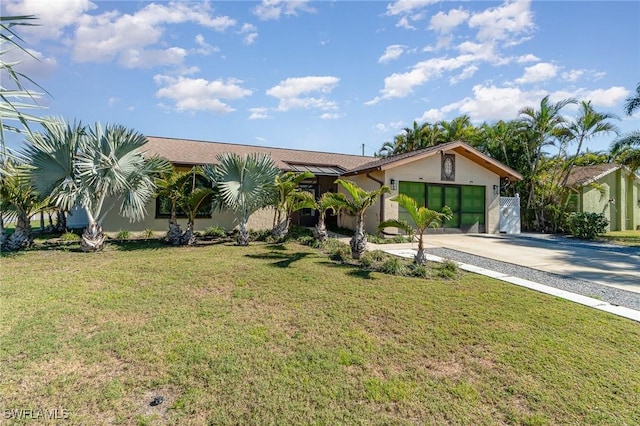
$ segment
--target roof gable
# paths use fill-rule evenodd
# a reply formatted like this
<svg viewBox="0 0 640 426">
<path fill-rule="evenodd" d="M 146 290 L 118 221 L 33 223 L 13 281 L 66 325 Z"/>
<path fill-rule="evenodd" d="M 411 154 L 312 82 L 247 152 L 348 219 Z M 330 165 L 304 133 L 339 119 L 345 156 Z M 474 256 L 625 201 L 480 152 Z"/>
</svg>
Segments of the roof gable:
<svg viewBox="0 0 640 426">
<path fill-rule="evenodd" d="M 522 179 L 522 175 L 516 171 L 496 160 L 482 153 L 464 142 L 456 141 L 396 155 L 379 159 L 350 170 L 346 175 L 352 175 L 369 172 L 377 170 L 388 170 L 406 164 L 437 155 L 454 152 L 470 160 L 504 178 L 514 181 Z"/>
<path fill-rule="evenodd" d="M 569 187 L 575 187 L 588 185 L 622 168 L 634 175 L 636 179 L 640 179 L 639 176 L 623 165 L 611 163 L 607 163 L 603 164 L 586 166 L 579 166 L 573 167 L 566 184 Z"/>
</svg>

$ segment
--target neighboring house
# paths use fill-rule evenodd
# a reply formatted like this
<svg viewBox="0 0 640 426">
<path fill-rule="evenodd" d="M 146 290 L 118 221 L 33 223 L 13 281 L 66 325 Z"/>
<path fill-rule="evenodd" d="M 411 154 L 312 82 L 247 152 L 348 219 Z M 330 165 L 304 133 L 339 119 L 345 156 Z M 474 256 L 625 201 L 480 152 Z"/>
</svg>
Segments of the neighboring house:
<svg viewBox="0 0 640 426">
<path fill-rule="evenodd" d="M 609 221 L 609 230 L 615 231 L 640 229 L 640 176 L 624 166 L 617 164 L 601 164 L 592 166 L 574 167 L 567 182 L 567 186 L 573 190 L 570 202 L 573 211 L 603 213 Z"/>
<path fill-rule="evenodd" d="M 379 221 L 403 216 L 397 204 L 389 200 L 399 193 L 406 193 L 430 208 L 439 210 L 443 205 L 451 206 L 454 216 L 444 227 L 447 232 L 499 233 L 499 193 L 501 178 L 513 181 L 523 179 L 520 174 L 462 142 L 454 142 L 391 157 L 383 158 L 290 149 L 154 137 L 148 137 L 146 148 L 148 155 L 157 155 L 167 158 L 178 168 L 186 170 L 195 165 L 212 164 L 217 162 L 217 155 L 224 153 L 235 153 L 241 155 L 253 153 L 268 154 L 282 171 L 311 171 L 316 177 L 303 183 L 302 187 L 319 197 L 322 193 L 340 191 L 334 181 L 339 177 L 352 180 L 364 189 L 373 190 L 385 184 L 393 190 L 367 211 L 366 231 L 375 234 Z M 105 231 L 124 229 L 137 232 L 146 229 L 162 230 L 167 228 L 168 211 L 164 211 L 162 200 L 157 200 L 147 206 L 147 218 L 141 222 L 131 223 L 119 216 L 117 211 L 112 211 L 105 221 Z M 212 225 L 219 225 L 231 230 L 235 225 L 233 214 L 228 212 L 209 215 L 196 219 L 196 230 L 203 230 Z M 267 209 L 254 213 L 248 226 L 253 229 L 270 229 L 273 223 L 273 210 Z M 317 220 L 316 212 L 306 208 L 294 217 L 294 223 L 306 226 L 313 226 Z M 353 227 L 353 218 L 341 213 L 340 217 L 329 217 L 327 222 L 333 221 L 341 226 Z"/>
</svg>

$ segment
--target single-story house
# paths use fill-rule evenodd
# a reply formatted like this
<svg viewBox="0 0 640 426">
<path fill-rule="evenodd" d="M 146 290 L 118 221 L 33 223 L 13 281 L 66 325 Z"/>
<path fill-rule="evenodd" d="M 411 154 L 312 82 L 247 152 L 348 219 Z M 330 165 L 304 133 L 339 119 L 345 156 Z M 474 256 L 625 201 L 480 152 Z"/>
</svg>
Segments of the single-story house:
<svg viewBox="0 0 640 426">
<path fill-rule="evenodd" d="M 570 202 L 573 211 L 584 212 L 603 213 L 609 221 L 609 230 L 613 231 L 632 230 L 640 229 L 640 176 L 625 166 L 617 164 L 600 164 L 589 166 L 574 167 L 567 181 L 567 186 L 573 189 Z"/>
<path fill-rule="evenodd" d="M 282 171 L 311 171 L 316 178 L 303 182 L 302 187 L 319 197 L 322 193 L 340 191 L 334 181 L 339 177 L 352 180 L 366 190 L 373 190 L 384 184 L 392 190 L 367 211 L 366 231 L 375 234 L 379 221 L 403 216 L 397 203 L 389 200 L 400 192 L 411 196 L 427 207 L 438 210 L 446 204 L 453 210 L 453 218 L 444 225 L 447 232 L 499 233 L 499 192 L 502 179 L 515 180 L 523 179 L 520 174 L 462 142 L 453 142 L 409 153 L 384 158 L 291 149 L 155 137 L 148 137 L 147 154 L 163 156 L 179 168 L 187 170 L 195 165 L 212 164 L 217 162 L 217 155 L 227 152 L 242 155 L 251 153 L 268 154 Z M 167 229 L 168 213 L 160 200 L 156 199 L 147 206 L 147 216 L 143 221 L 131 223 L 118 215 L 117 208 L 110 212 L 104 223 L 105 231 L 117 231 L 121 229 L 140 231 L 147 229 L 162 230 Z M 218 225 L 230 230 L 235 226 L 233 213 L 205 213 L 195 223 L 196 230 L 203 230 L 212 225 Z M 273 210 L 265 209 L 252 215 L 249 225 L 252 229 L 270 229 L 273 223 Z M 317 212 L 306 208 L 293 219 L 295 223 L 305 226 L 313 226 L 317 221 Z M 329 217 L 328 222 L 335 221 L 338 226 L 353 227 L 353 218 L 341 213 L 340 217 Z"/>
</svg>

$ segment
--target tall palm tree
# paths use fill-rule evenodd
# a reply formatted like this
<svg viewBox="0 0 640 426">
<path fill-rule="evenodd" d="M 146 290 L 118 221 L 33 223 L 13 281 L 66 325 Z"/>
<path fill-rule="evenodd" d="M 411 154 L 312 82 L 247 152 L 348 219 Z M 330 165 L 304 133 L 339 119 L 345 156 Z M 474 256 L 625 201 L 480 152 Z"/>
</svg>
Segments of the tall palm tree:
<svg viewBox="0 0 640 426">
<path fill-rule="evenodd" d="M 626 114 L 630 116 L 634 113 L 635 110 L 640 109 L 640 83 L 637 84 L 635 95 L 632 96 L 626 99 L 625 108 L 624 106 L 625 112 Z"/>
<path fill-rule="evenodd" d="M 278 198 L 275 206 L 274 219 L 272 230 L 272 236 L 278 239 L 282 239 L 288 234 L 292 213 L 303 208 L 312 208 L 316 204 L 312 194 L 311 197 L 299 197 L 300 190 L 299 186 L 305 179 L 311 179 L 316 176 L 312 173 L 307 171 L 301 173 L 289 172 L 276 176 L 275 183 L 278 194 Z"/>
<path fill-rule="evenodd" d="M 576 99 L 570 98 L 554 103 L 550 101 L 549 96 L 545 96 L 541 101 L 539 109 L 528 107 L 519 110 L 520 120 L 528 131 L 528 140 L 523 145 L 523 151 L 527 159 L 528 175 L 525 176 L 528 194 L 525 209 L 534 214 L 535 224 L 540 229 L 543 218 L 538 208 L 544 206 L 544 202 L 537 199 L 536 188 L 539 180 L 538 178 L 539 166 L 542 160 L 543 149 L 550 145 L 554 145 L 557 140 L 566 134 L 566 121 L 561 114 L 561 110 L 569 104 L 576 103 Z"/>
<path fill-rule="evenodd" d="M 440 129 L 438 143 L 444 143 L 456 141 L 462 141 L 470 143 L 476 132 L 475 127 L 471 124 L 471 120 L 466 114 L 455 118 L 449 122 L 445 121 L 441 121 L 437 124 Z"/>
<path fill-rule="evenodd" d="M 335 208 L 346 211 L 349 214 L 355 216 L 356 220 L 355 231 L 350 243 L 352 259 L 360 259 L 366 250 L 366 244 L 367 240 L 364 228 L 366 211 L 383 195 L 390 192 L 390 188 L 384 185 L 376 190 L 370 191 L 365 190 L 352 181 L 339 178 L 335 182 L 345 190 L 346 194 L 342 193 L 331 193 Z"/>
<path fill-rule="evenodd" d="M 575 155 L 568 160 L 565 166 L 562 180 L 560 185 L 562 189 L 565 187 L 572 170 L 575 161 L 581 153 L 581 150 L 584 144 L 594 137 L 602 134 L 613 133 L 618 134 L 618 127 L 606 120 L 619 118 L 613 114 L 596 112 L 593 108 L 590 101 L 581 101 L 579 104 L 580 111 L 578 115 L 567 127 L 567 134 L 570 140 L 578 142 Z"/>
<path fill-rule="evenodd" d="M 381 222 L 378 227 L 379 230 L 389 227 L 395 227 L 400 229 L 413 236 L 418 235 L 418 249 L 413 262 L 417 264 L 422 264 L 426 263 L 426 255 L 424 249 L 424 234 L 427 228 L 432 227 L 437 227 L 442 222 L 451 219 L 452 215 L 451 209 L 445 205 L 440 212 L 429 209 L 425 207 L 418 207 L 416 200 L 404 194 L 400 194 L 390 200 L 398 202 L 399 206 L 406 210 L 413 223 L 413 225 L 404 220 L 395 219 L 391 219 Z"/>
<path fill-rule="evenodd" d="M 640 131 L 634 131 L 621 137 L 613 142 L 610 148 L 610 152 L 615 162 L 625 165 L 634 171 L 640 170 Z"/>
<path fill-rule="evenodd" d="M 266 207 L 274 198 L 276 190 L 275 183 L 275 178 L 279 174 L 279 170 L 269 155 L 252 154 L 242 157 L 233 153 L 227 153 L 217 156 L 218 164 L 204 166 L 203 170 L 205 174 L 213 183 L 219 194 L 220 208 L 226 207 L 234 212 L 239 225 L 239 231 L 236 244 L 246 247 L 249 243 L 249 234 L 247 226 L 250 215 L 261 208 Z"/>
<path fill-rule="evenodd" d="M 155 176 L 170 169 L 170 162 L 158 157 L 145 158 L 143 149 L 146 139 L 142 134 L 120 125 L 108 125 L 103 128 L 98 122 L 86 132 L 81 125 L 69 125 L 61 120 L 45 125 L 45 133 L 35 133 L 27 137 L 28 144 L 25 153 L 32 167 L 31 173 L 34 185 L 41 194 L 50 196 L 55 205 L 69 211 L 73 205 L 80 205 L 86 212 L 89 222 L 82 236 L 82 250 L 87 251 L 97 251 L 103 248 L 105 237 L 102 227 L 105 217 L 116 204 L 120 204 L 120 214 L 134 221 L 144 218 L 147 203 L 155 193 Z"/>
</svg>

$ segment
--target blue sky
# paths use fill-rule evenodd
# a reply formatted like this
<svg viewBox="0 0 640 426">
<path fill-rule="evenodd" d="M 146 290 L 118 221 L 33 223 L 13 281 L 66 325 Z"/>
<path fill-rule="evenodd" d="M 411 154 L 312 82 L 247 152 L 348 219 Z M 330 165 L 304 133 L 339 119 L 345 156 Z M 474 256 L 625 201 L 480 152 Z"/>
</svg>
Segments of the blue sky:
<svg viewBox="0 0 640 426">
<path fill-rule="evenodd" d="M 517 118 L 520 108 L 537 105 L 546 94 L 555 101 L 569 97 L 590 100 L 597 110 L 616 114 L 623 119 L 616 123 L 623 132 L 640 129 L 640 114 L 630 118 L 623 115 L 624 100 L 633 93 L 640 80 L 640 1 L 519 1 L 515 2 L 406 0 L 390 1 L 171 1 L 2 0 L 2 15 L 29 14 L 39 16 L 39 27 L 20 29 L 20 34 L 38 61 L 27 58 L 17 67 L 53 95 L 39 101 L 48 108 L 37 112 L 81 121 L 124 124 L 148 135 L 360 154 L 363 143 L 368 156 L 413 122 L 448 120 L 467 113 L 475 124 Z M 606 149 L 615 135 L 591 141 L 591 150 Z M 575 111 L 564 110 L 569 118 Z"/>
</svg>

